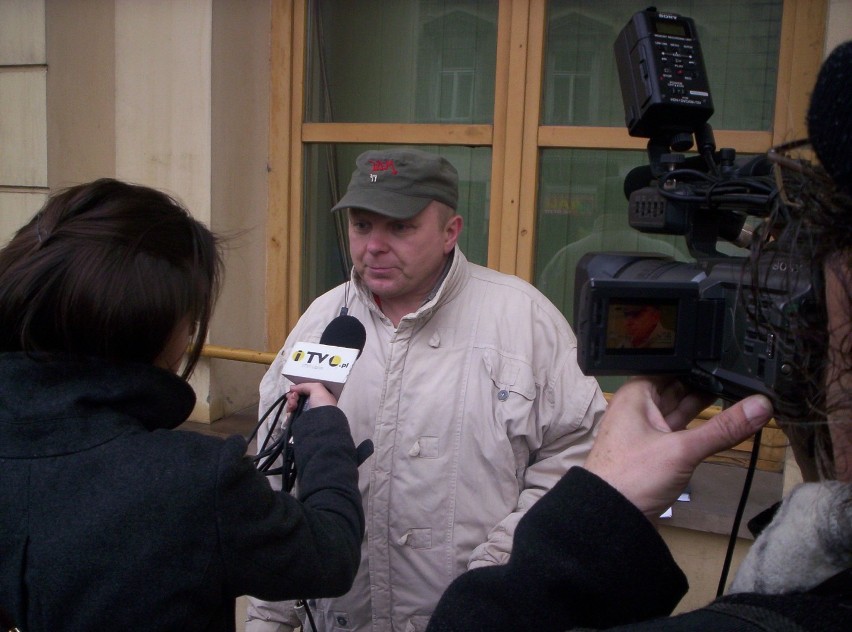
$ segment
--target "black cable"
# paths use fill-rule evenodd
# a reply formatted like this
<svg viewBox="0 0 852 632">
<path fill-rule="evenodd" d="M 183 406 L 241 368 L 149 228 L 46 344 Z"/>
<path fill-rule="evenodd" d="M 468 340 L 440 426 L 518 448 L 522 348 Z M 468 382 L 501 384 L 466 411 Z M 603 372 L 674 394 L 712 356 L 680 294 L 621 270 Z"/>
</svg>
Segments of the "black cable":
<svg viewBox="0 0 852 632">
<path fill-rule="evenodd" d="M 248 439 L 249 442 L 255 437 L 265 420 L 274 412 L 274 417 L 262 445 L 258 449 L 253 460 L 256 468 L 267 476 L 282 475 L 282 490 L 289 494 L 295 483 L 296 477 L 295 454 L 293 449 L 292 434 L 292 426 L 294 421 L 303 411 L 308 398 L 300 395 L 296 410 L 289 416 L 289 420 L 280 437 L 269 444 L 270 440 L 281 423 L 281 415 L 286 405 L 287 393 L 277 399 L 260 418 Z M 313 632 L 317 630 L 312 613 L 305 600 L 300 600 L 296 602 L 304 607 Z M 271 469 L 271 465 L 283 454 L 282 467 Z M 341 311 L 341 315 L 347 311 L 345 307 Z"/>
<path fill-rule="evenodd" d="M 719 597 L 723 595 L 740 525 L 744 512 L 755 470 L 760 446 L 762 431 L 758 430 L 753 439 L 753 445 L 749 465 L 747 470 L 742 493 L 740 499 L 731 533 L 724 563 L 717 590 L 716 596 Z"/>
<path fill-rule="evenodd" d="M 287 425 L 283 439 L 283 461 L 281 470 L 282 482 L 282 489 L 289 493 L 294 487 L 296 480 L 296 474 L 295 453 L 293 449 L 292 434 L 292 430 L 293 424 L 303 411 L 307 400 L 306 396 L 299 396 L 297 407 L 293 412 Z"/>
<path fill-rule="evenodd" d="M 705 188 L 694 188 L 692 194 L 684 194 L 682 190 L 678 191 L 667 191 L 663 189 L 658 189 L 660 195 L 676 204 L 681 203 L 704 204 L 709 208 L 736 206 L 747 206 L 751 208 L 766 209 L 761 215 L 766 215 L 773 197 L 773 193 L 733 191 L 720 190 L 724 185 Z M 757 213 L 749 212 L 748 214 L 754 215 Z"/>
<path fill-rule="evenodd" d="M 310 624 L 312 632 L 316 632 L 317 628 L 311 611 L 306 600 L 296 600 L 296 606 L 299 607 L 299 606 L 304 607 L 306 615 Z"/>
<path fill-rule="evenodd" d="M 255 437 L 263 423 L 266 419 L 275 409 L 278 406 L 286 399 L 287 394 L 285 393 L 274 402 L 259 420 L 255 426 L 252 432 L 247 439 L 247 441 L 251 441 Z M 265 446 L 271 434 L 269 432 L 264 442 L 264 446 Z"/>
<path fill-rule="evenodd" d="M 275 413 L 274 417 L 262 445 L 259 446 L 253 460 L 257 469 L 268 476 L 279 472 L 269 469 L 272 465 L 283 452 L 285 442 L 289 440 L 289 433 L 286 432 L 270 443 L 281 423 L 281 416 L 286 404 L 286 394 L 278 398 L 269 408 L 259 420 L 249 439 L 255 436 L 261 426 L 270 414 Z"/>
</svg>

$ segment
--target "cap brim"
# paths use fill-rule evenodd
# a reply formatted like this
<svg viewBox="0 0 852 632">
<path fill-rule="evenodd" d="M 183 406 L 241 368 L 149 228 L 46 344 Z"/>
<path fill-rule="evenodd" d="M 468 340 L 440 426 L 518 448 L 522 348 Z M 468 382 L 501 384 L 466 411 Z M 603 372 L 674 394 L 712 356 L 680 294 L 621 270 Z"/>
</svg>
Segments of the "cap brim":
<svg viewBox="0 0 852 632">
<path fill-rule="evenodd" d="M 431 198 L 423 198 L 415 196 L 404 195 L 399 193 L 378 188 L 372 188 L 368 190 L 357 188 L 351 188 L 331 210 L 331 212 L 347 208 L 363 209 L 398 219 L 408 219 L 418 214 L 431 202 Z"/>
</svg>

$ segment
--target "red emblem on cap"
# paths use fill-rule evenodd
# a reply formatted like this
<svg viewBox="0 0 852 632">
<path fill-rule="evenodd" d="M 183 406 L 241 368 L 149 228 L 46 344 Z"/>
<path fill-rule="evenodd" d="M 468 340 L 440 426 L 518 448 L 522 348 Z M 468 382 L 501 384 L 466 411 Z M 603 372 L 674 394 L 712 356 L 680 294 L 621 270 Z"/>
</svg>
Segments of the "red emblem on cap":
<svg viewBox="0 0 852 632">
<path fill-rule="evenodd" d="M 397 171 L 395 167 L 394 161 L 392 159 L 384 160 L 380 160 L 372 159 L 368 161 L 372 166 L 372 172 L 385 171 L 391 171 L 392 175 L 397 175 Z"/>
</svg>

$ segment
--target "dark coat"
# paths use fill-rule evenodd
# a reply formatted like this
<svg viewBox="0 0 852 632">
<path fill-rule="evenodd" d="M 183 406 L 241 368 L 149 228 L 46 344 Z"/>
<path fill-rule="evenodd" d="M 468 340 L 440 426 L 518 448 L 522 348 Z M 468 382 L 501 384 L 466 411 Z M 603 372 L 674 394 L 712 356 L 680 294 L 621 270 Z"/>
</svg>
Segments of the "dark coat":
<svg viewBox="0 0 852 632">
<path fill-rule="evenodd" d="M 293 427 L 300 499 L 273 490 L 246 455 L 246 442 L 238 436 L 225 440 L 172 429 L 184 421 L 195 403 L 193 390 L 174 374 L 149 366 L 66 360 L 36 361 L 19 353 L 0 354 L 0 605 L 25 632 L 69 630 L 233 630 L 235 597 L 248 593 L 271 600 L 338 595 L 348 591 L 359 563 L 364 520 L 357 480 L 356 452 L 345 417 L 335 406 L 308 410 Z"/>
<path fill-rule="evenodd" d="M 809 591 L 776 595 L 749 593 L 728 595 L 699 610 L 665 619 L 688 589 L 686 579 L 653 526 L 636 507 L 598 477 L 579 467 L 571 469 L 561 481 L 534 505 L 518 525 L 511 559 L 506 566 L 474 569 L 462 575 L 447 589 L 432 617 L 426 632 L 516 632 L 523 629 L 538 632 L 560 632 L 573 628 L 636 631 L 644 630 L 746 632 L 764 630 L 775 632 L 792 631 L 836 632 L 852 630 L 852 570 L 848 569 Z"/>
</svg>

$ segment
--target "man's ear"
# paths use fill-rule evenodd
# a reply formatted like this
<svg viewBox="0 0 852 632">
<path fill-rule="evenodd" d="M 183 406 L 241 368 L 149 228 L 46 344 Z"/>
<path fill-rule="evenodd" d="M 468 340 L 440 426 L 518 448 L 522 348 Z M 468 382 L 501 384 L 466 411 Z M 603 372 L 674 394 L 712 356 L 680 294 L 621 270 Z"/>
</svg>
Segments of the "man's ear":
<svg viewBox="0 0 852 632">
<path fill-rule="evenodd" d="M 454 249 L 463 227 L 463 218 L 458 214 L 454 214 L 447 222 L 444 228 L 445 239 L 444 246 L 444 255 L 449 254 Z"/>
</svg>

